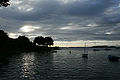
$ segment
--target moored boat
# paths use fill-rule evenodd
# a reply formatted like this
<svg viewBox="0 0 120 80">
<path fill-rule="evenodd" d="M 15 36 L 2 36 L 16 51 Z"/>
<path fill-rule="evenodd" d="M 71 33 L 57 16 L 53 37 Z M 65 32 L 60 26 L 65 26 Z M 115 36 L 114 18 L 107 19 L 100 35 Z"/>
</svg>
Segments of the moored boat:
<svg viewBox="0 0 120 80">
<path fill-rule="evenodd" d="M 93 51 L 101 51 L 98 49 L 93 49 Z"/>
<path fill-rule="evenodd" d="M 120 57 L 109 55 L 108 56 L 108 60 L 111 61 L 118 62 Z"/>
<path fill-rule="evenodd" d="M 88 51 L 85 50 L 87 50 L 86 43 L 85 41 L 84 53 L 82 54 L 82 58 L 88 58 Z"/>
<path fill-rule="evenodd" d="M 113 49 L 107 48 L 104 50 L 111 50 Z"/>
</svg>

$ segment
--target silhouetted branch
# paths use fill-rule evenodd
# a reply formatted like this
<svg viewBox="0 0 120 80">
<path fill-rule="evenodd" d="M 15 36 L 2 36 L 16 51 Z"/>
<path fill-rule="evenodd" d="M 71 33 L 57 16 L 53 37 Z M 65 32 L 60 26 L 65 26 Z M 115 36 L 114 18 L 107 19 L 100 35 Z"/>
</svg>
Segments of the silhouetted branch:
<svg viewBox="0 0 120 80">
<path fill-rule="evenodd" d="M 2 6 L 7 7 L 9 4 L 10 6 L 9 1 L 10 0 L 0 0 L 0 8 Z"/>
</svg>

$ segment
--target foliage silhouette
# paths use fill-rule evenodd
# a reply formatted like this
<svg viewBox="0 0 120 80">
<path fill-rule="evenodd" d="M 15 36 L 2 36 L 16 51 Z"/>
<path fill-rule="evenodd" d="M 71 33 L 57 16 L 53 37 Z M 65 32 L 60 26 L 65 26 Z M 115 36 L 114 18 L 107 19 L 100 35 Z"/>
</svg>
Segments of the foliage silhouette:
<svg viewBox="0 0 120 80">
<path fill-rule="evenodd" d="M 40 36 L 36 37 L 35 38 L 33 42 L 32 42 L 27 38 L 29 37 L 23 36 L 19 36 L 19 37 L 15 39 L 11 38 L 8 37 L 7 33 L 6 33 L 2 30 L 0 30 L 0 51 L 8 52 L 11 51 L 9 52 L 14 51 L 34 51 L 47 50 L 51 50 L 52 48 L 53 47 L 48 47 L 49 44 L 50 46 L 54 44 L 53 42 L 54 42 L 52 38 L 50 37 L 45 37 L 45 38 L 41 36 L 39 37 Z"/>
<path fill-rule="evenodd" d="M 7 7 L 9 4 L 10 6 L 9 1 L 10 0 L 0 0 L 0 8 L 2 6 Z"/>
<path fill-rule="evenodd" d="M 34 43 L 36 44 L 44 46 L 45 44 L 45 38 L 41 36 L 39 37 L 40 36 L 36 37 L 35 36 Z"/>
<path fill-rule="evenodd" d="M 39 37 L 40 36 L 36 37 L 35 36 L 34 43 L 36 44 L 44 46 L 49 46 L 53 45 L 53 41 L 54 42 L 52 38 L 50 37 L 45 37 L 45 38 L 41 36 Z"/>
<path fill-rule="evenodd" d="M 29 45 L 30 41 L 27 37 L 23 36 L 19 36 L 17 39 L 17 41 L 20 47 L 21 46 L 25 46 Z"/>
<path fill-rule="evenodd" d="M 0 30 L 0 46 L 1 44 L 0 48 L 4 49 L 7 45 L 7 43 L 9 39 L 8 34 L 7 36 L 7 32 L 6 34 L 3 30 Z"/>
<path fill-rule="evenodd" d="M 52 38 L 50 37 L 45 37 L 45 45 L 49 46 L 48 45 L 50 46 L 54 44 L 53 42 L 54 42 Z"/>
</svg>

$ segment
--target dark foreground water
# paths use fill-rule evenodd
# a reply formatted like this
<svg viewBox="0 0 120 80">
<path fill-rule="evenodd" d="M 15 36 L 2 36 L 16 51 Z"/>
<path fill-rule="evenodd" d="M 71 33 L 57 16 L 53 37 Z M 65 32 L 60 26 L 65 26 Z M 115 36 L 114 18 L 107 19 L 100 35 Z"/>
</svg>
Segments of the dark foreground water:
<svg viewBox="0 0 120 80">
<path fill-rule="evenodd" d="M 107 56 L 110 54 L 120 56 L 120 50 L 118 49 L 114 49 L 110 51 L 101 50 L 96 52 L 91 49 L 88 50 L 89 57 L 87 58 L 89 59 L 83 59 L 81 56 L 82 52 L 83 54 L 83 49 L 79 48 L 70 48 L 68 49 L 63 49 L 56 52 L 58 53 L 53 53 L 45 52 L 37 53 L 33 52 L 29 53 L 22 53 L 18 55 L 16 52 L 16 54 L 3 57 L 2 58 L 0 61 L 0 80 L 120 80 L 120 62 L 112 62 L 108 61 Z M 71 53 L 68 52 L 71 51 Z"/>
</svg>

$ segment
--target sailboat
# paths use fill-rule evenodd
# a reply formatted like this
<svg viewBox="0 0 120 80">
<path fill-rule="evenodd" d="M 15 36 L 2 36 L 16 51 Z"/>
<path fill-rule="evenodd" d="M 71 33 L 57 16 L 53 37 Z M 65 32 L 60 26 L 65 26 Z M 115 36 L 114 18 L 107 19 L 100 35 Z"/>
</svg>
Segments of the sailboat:
<svg viewBox="0 0 120 80">
<path fill-rule="evenodd" d="M 87 50 L 86 43 L 85 41 L 84 53 L 82 54 L 82 58 L 88 58 L 88 51 L 85 50 Z"/>
</svg>

